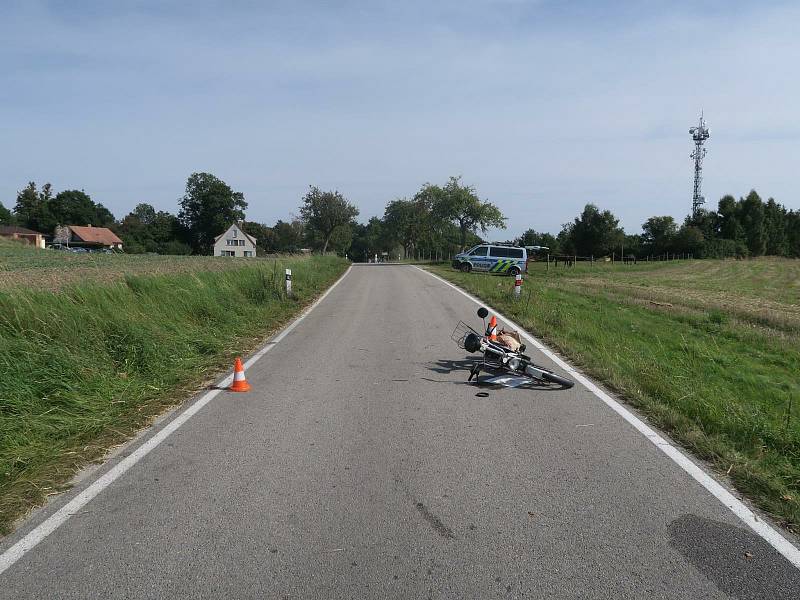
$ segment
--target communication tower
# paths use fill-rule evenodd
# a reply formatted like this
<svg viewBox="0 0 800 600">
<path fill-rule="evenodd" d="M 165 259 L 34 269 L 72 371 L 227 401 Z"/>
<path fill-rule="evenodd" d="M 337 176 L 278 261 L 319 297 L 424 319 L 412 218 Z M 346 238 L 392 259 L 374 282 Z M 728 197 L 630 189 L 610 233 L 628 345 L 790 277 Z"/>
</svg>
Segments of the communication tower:
<svg viewBox="0 0 800 600">
<path fill-rule="evenodd" d="M 692 208 L 692 215 L 696 216 L 701 207 L 706 202 L 701 192 L 702 178 L 702 163 L 706 153 L 704 146 L 705 141 L 711 136 L 704 120 L 702 111 L 698 125 L 689 129 L 689 132 L 695 144 L 695 148 L 690 156 L 694 161 L 694 186 Z"/>
</svg>

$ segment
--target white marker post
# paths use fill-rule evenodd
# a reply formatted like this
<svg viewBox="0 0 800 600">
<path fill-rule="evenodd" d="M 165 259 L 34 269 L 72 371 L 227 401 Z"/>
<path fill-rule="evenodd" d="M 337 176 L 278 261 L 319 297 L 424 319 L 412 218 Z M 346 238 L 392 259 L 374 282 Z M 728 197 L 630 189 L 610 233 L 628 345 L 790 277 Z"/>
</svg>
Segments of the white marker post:
<svg viewBox="0 0 800 600">
<path fill-rule="evenodd" d="M 292 274 L 291 269 L 286 268 L 285 272 L 286 292 L 288 297 L 292 297 Z"/>
<path fill-rule="evenodd" d="M 519 273 L 515 275 L 514 294 L 514 299 L 519 300 L 521 296 L 522 279 L 522 275 L 523 274 Z"/>
</svg>

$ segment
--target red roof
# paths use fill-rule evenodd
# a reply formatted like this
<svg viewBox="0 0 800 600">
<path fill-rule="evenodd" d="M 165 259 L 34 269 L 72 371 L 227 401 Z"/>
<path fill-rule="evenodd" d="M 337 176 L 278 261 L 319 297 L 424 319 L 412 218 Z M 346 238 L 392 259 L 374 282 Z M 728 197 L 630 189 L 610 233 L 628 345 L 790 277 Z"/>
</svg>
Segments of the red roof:
<svg viewBox="0 0 800 600">
<path fill-rule="evenodd" d="M 69 228 L 75 236 L 85 243 L 96 243 L 108 246 L 112 246 L 116 244 L 123 244 L 122 240 L 107 228 L 102 227 L 82 226 L 69 226 Z"/>
<path fill-rule="evenodd" d="M 39 232 L 35 231 L 25 228 L 16 226 L 0 226 L 0 235 L 11 235 L 15 234 L 26 235 L 43 235 Z"/>
</svg>

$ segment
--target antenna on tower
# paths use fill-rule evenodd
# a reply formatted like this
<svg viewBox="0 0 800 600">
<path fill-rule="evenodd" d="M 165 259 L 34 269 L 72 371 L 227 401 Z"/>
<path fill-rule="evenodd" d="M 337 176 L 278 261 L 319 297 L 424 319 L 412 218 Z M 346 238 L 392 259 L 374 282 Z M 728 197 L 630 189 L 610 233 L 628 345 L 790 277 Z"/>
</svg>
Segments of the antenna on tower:
<svg viewBox="0 0 800 600">
<path fill-rule="evenodd" d="M 695 148 L 690 156 L 694 161 L 694 187 L 692 207 L 692 215 L 696 217 L 698 213 L 705 201 L 701 191 L 702 177 L 702 161 L 706 154 L 706 150 L 703 145 L 710 136 L 709 131 L 705 123 L 702 110 L 698 126 L 690 128 L 689 132 L 695 144 Z"/>
</svg>

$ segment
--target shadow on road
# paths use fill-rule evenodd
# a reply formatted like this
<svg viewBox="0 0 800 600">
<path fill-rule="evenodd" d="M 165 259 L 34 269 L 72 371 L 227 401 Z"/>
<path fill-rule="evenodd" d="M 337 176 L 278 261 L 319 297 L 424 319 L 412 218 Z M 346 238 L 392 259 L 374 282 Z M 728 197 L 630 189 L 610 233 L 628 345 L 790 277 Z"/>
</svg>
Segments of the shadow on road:
<svg viewBox="0 0 800 600">
<path fill-rule="evenodd" d="M 428 368 L 436 373 L 445 374 L 451 373 L 452 371 L 461 370 L 468 372 L 477 362 L 475 358 L 466 358 L 468 359 L 456 360 L 440 359 L 433 363 L 429 363 Z"/>
<path fill-rule="evenodd" d="M 508 374 L 496 369 L 482 368 L 478 381 L 467 381 L 471 369 L 480 362 L 480 358 L 469 357 L 460 360 L 440 359 L 426 365 L 429 370 L 441 374 L 449 374 L 455 371 L 464 371 L 464 381 L 444 380 L 440 379 L 420 378 L 426 381 L 441 383 L 447 383 L 459 385 L 468 385 L 490 389 L 502 389 L 510 386 L 491 382 L 486 380 L 499 376 Z M 558 385 L 532 380 L 528 383 L 512 387 L 520 389 L 547 391 L 555 391 L 563 389 Z"/>
<path fill-rule="evenodd" d="M 800 572 L 784 559 L 764 540 L 745 529 L 692 514 L 687 514 L 669 523 L 670 545 L 679 552 L 722 591 L 738 599 L 785 598 L 797 598 L 800 587 Z"/>
</svg>

